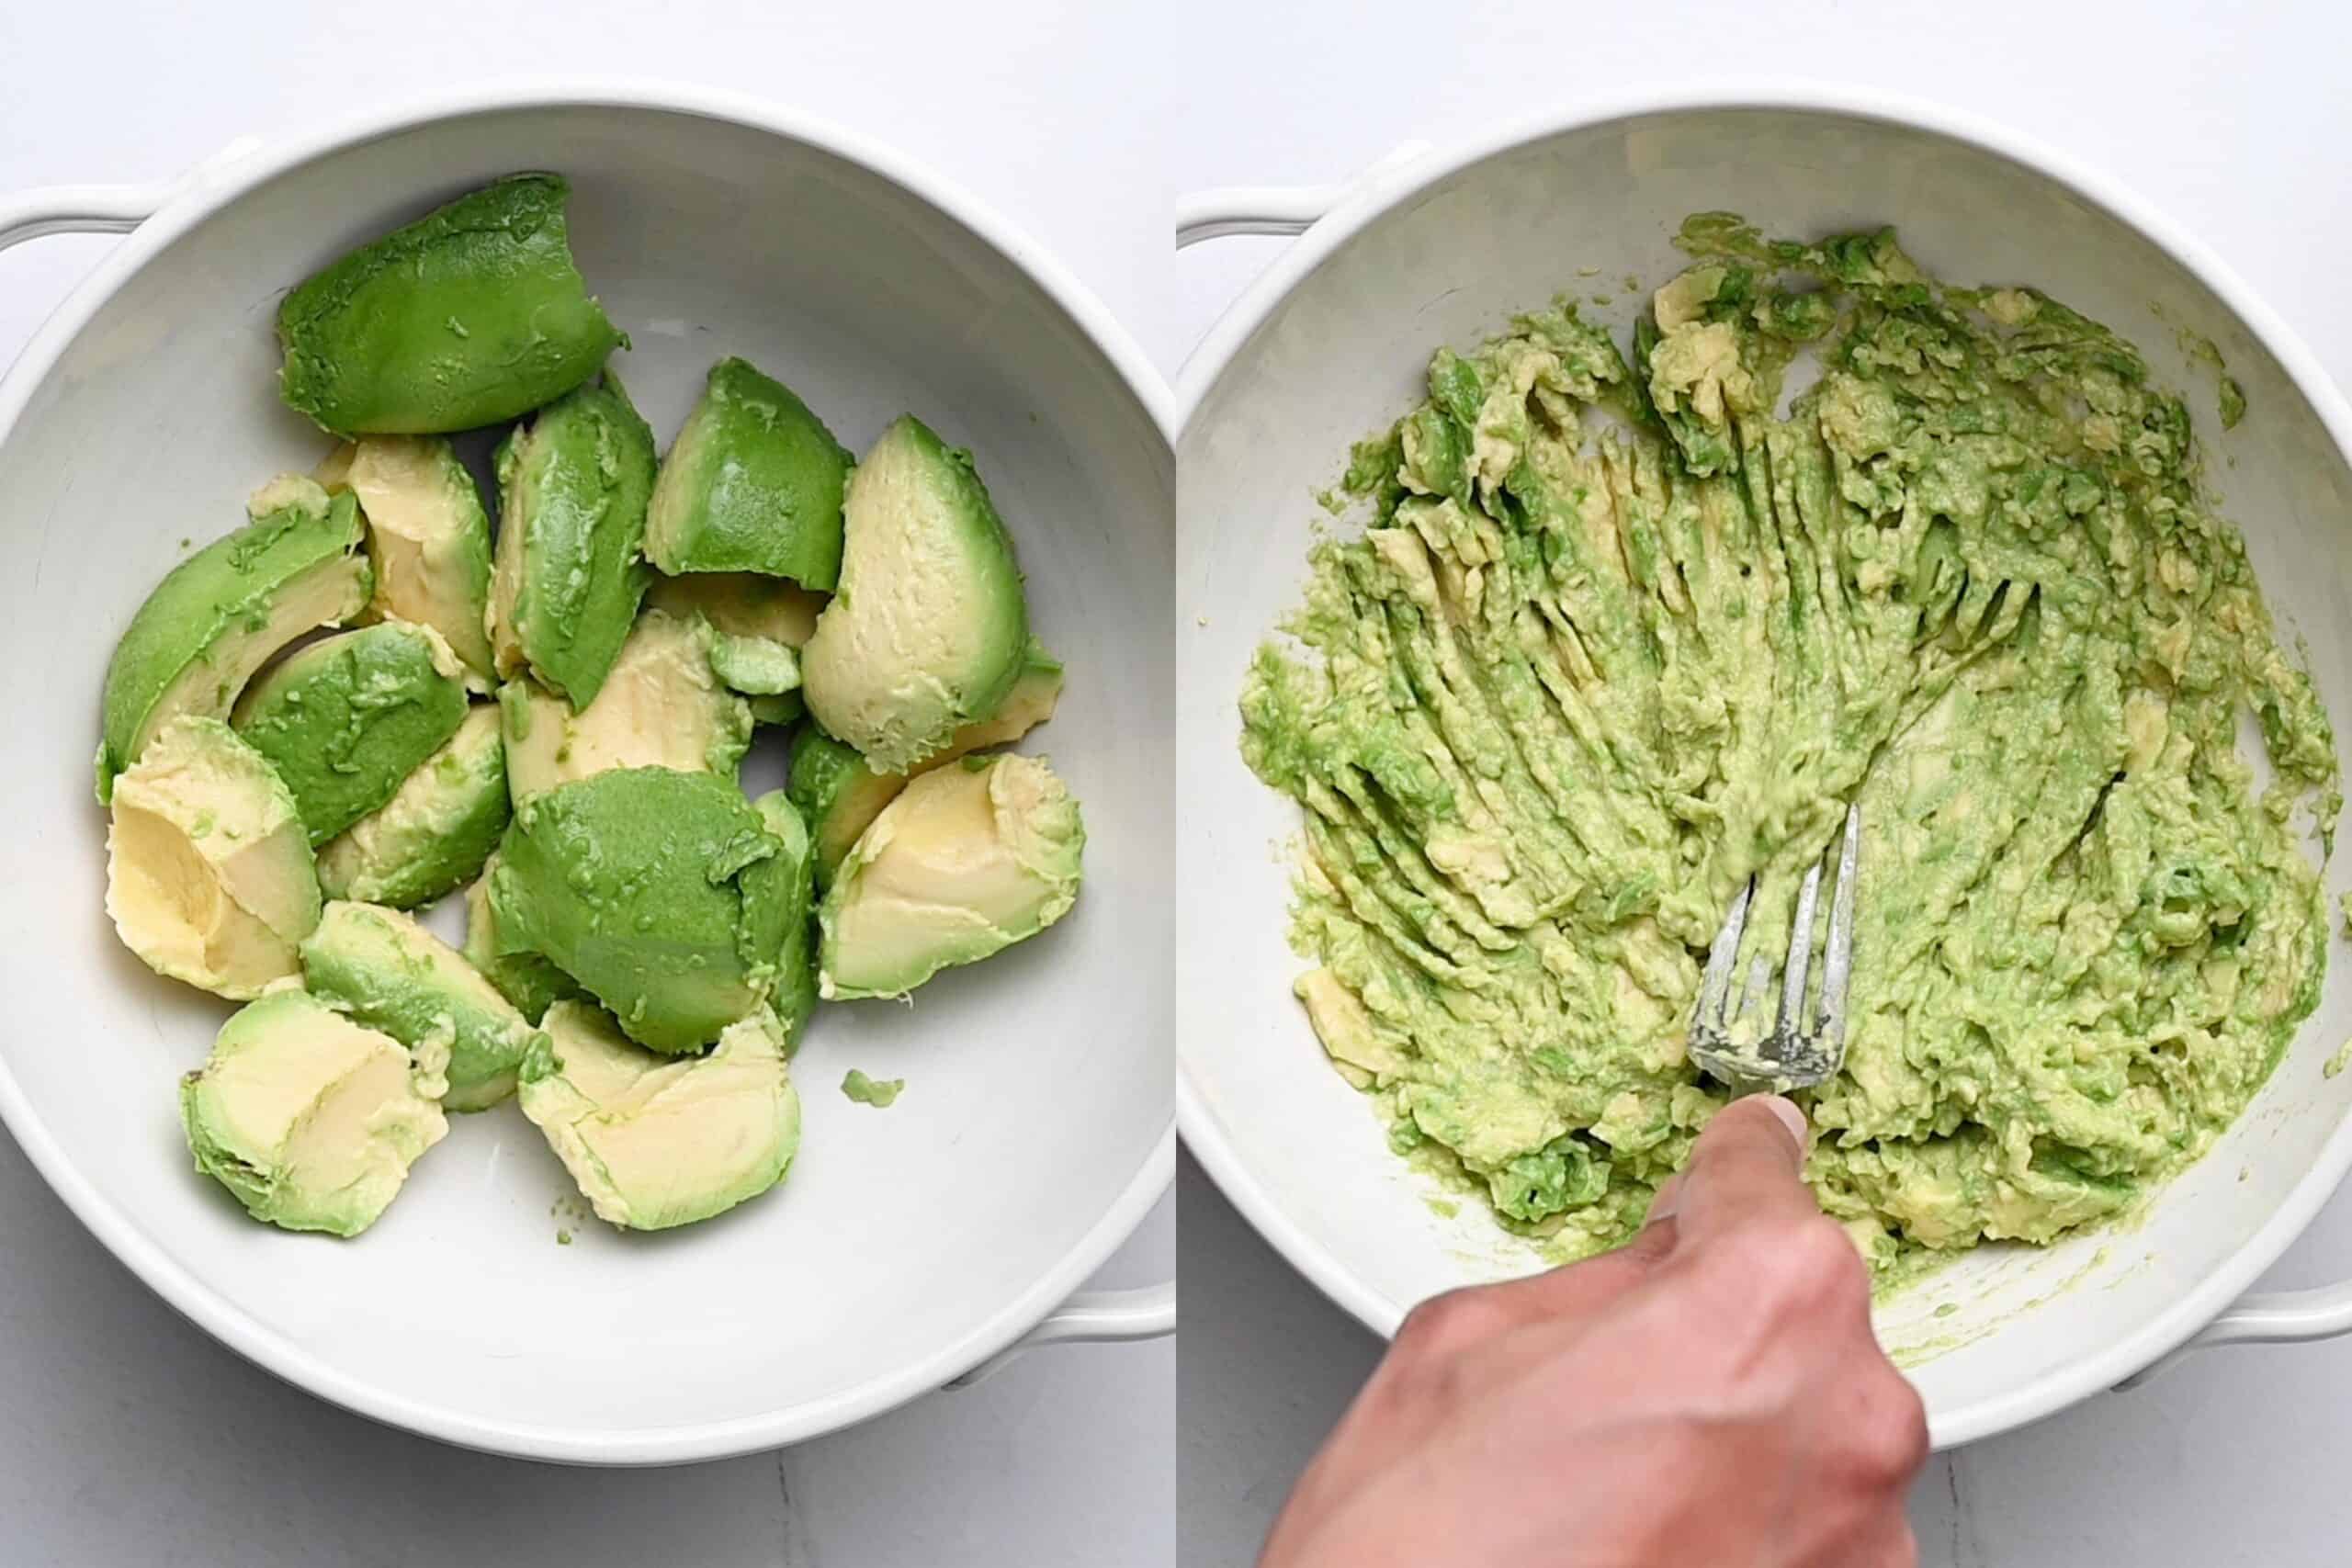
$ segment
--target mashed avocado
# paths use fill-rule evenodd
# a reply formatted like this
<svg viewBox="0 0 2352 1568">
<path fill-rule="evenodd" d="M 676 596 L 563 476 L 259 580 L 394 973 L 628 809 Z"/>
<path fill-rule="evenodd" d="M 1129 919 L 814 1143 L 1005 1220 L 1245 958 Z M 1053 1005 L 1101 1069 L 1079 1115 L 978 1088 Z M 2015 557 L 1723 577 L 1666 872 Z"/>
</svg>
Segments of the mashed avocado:
<svg viewBox="0 0 2352 1568">
<path fill-rule="evenodd" d="M 1705 949 L 1735 892 L 1754 874 L 1762 951 L 1780 951 L 1793 886 L 1860 800 L 1865 823 L 1846 1069 L 1811 1096 L 1813 1186 L 1887 1280 L 1986 1238 L 2043 1243 L 2115 1213 L 2207 1147 L 2258 1089 L 2319 994 L 2326 917 L 2297 805 L 2328 835 L 2342 803 L 2332 728 L 2308 678 L 2283 657 L 2235 529 L 2212 513 L 2186 408 L 2112 332 L 2027 288 L 1960 289 L 1925 276 L 1885 231 L 1788 243 L 1713 213 L 1683 226 L 1696 265 L 1658 289 L 1626 356 L 1569 303 L 1527 317 L 1470 355 L 1435 354 L 1425 402 L 1357 453 L 1347 487 L 1373 508 L 1367 532 L 1317 546 L 1295 650 L 1262 649 L 1241 695 L 1244 756 L 1263 780 L 1306 807 L 1295 942 L 1316 964 L 1296 987 L 1337 1068 L 1380 1100 L 1396 1149 L 1477 1185 L 1507 1224 L 1572 1258 L 1623 1240 L 1724 1096 L 1686 1061 L 1685 1037 Z M 2257 717 L 2277 782 L 2262 789 L 2234 742 L 2241 710 Z M 1820 374 L 1776 416 L 1804 352 Z"/>
</svg>

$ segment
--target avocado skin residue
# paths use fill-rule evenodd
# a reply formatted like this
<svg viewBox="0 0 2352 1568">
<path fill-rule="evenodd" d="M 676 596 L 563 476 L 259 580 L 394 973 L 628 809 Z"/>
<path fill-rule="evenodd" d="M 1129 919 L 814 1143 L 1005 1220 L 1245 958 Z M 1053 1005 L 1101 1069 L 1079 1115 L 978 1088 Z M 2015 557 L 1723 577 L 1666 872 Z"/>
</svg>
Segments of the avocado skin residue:
<svg viewBox="0 0 2352 1568">
<path fill-rule="evenodd" d="M 1527 316 L 1471 354 L 1436 353 L 1426 401 L 1352 455 L 1348 487 L 1373 506 L 1368 532 L 1317 545 L 1306 604 L 1285 626 L 1305 649 L 1261 649 L 1240 698 L 1248 764 L 1306 809 L 1293 942 L 1315 964 L 1297 988 L 1337 1067 L 1379 1100 L 1397 1150 L 1480 1192 L 1506 1225 L 1574 1258 L 1625 1239 L 1724 1095 L 1687 1062 L 1684 1041 L 1705 949 L 1736 891 L 1758 876 L 1757 950 L 1781 951 L 1794 886 L 1860 801 L 1865 824 L 1846 1070 L 1809 1097 L 1812 1185 L 1888 1282 L 1987 1238 L 2044 1243 L 2116 1213 L 2205 1149 L 2257 1090 L 2319 995 L 2327 921 L 2298 805 L 2330 836 L 2342 799 L 2331 725 L 2307 676 L 2282 655 L 2236 530 L 2211 512 L 2186 408 L 2109 330 L 2028 288 L 1952 288 L 1924 275 L 1887 231 L 1771 242 L 1728 214 L 1702 214 L 1681 231 L 1696 265 L 1659 290 L 1626 355 L 1571 303 Z M 2258 716 L 2278 782 L 2259 793 L 2233 742 L 2241 705 Z M 1822 374 L 1776 418 L 1786 370 L 1809 347 Z"/>
</svg>

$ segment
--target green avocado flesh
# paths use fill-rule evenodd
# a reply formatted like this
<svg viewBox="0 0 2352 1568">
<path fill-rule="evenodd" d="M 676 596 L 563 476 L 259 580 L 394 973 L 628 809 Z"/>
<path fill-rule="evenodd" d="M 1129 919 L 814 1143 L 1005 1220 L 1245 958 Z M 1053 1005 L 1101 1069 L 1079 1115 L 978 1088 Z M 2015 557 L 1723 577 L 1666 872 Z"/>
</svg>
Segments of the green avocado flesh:
<svg viewBox="0 0 2352 1568">
<path fill-rule="evenodd" d="M 412 773 L 386 803 L 319 848 L 319 883 L 328 896 L 408 908 L 432 902 L 477 876 L 503 834 L 512 813 L 497 706 L 475 704 L 449 739 Z"/>
<path fill-rule="evenodd" d="M 1699 264 L 1658 289 L 1629 364 L 1605 330 L 1556 305 L 1468 354 L 1433 355 L 1426 401 L 1358 452 L 1348 487 L 1371 506 L 1367 531 L 1317 546 L 1305 604 L 1285 626 L 1304 649 L 1261 649 L 1239 701 L 1249 766 L 1305 809 L 1294 943 L 1316 964 L 1296 988 L 1336 1067 L 1378 1100 L 1395 1147 L 1484 1192 L 1504 1223 L 1570 1258 L 1626 1239 L 1725 1093 L 1690 1065 L 1684 1045 L 1706 950 L 1736 893 L 1755 876 L 1752 952 L 1783 951 L 1795 886 L 1860 802 L 1863 829 L 1845 1070 L 1810 1095 L 1813 1188 L 1889 1284 L 1984 1239 L 2045 1243 L 2117 1213 L 2207 1148 L 2248 1103 L 2317 999 L 2325 954 L 2320 885 L 2294 807 L 2329 833 L 2342 802 L 2332 728 L 2309 679 L 2282 654 L 2236 530 L 2211 511 L 2187 411 L 2117 334 L 2031 290 L 1948 288 L 1923 275 L 1885 231 L 1784 243 L 1718 213 L 1686 222 L 1681 243 Z M 2234 742 L 2241 706 L 2257 716 L 2277 784 L 2259 791 Z M 1777 418 L 1785 371 L 1808 348 L 1820 374 Z"/>
<path fill-rule="evenodd" d="M 569 250 L 566 216 L 569 185 L 555 175 L 529 174 L 502 178 L 344 256 L 294 288 L 279 307 L 278 329 L 284 353 L 279 389 L 286 402 L 334 434 L 430 434 L 465 430 L 514 418 L 551 401 L 590 378 L 622 339 L 587 290 Z"/>
<path fill-rule="evenodd" d="M 388 802 L 414 770 L 450 739 L 467 716 L 468 703 L 460 667 L 444 641 L 426 628 L 392 621 L 329 637 L 290 655 L 253 686 L 238 703 L 232 723 L 242 737 L 272 762 L 292 794 L 314 846 L 322 844 Z"/>
<path fill-rule="evenodd" d="M 397 1194 L 413 1162 L 447 1134 L 440 1104 L 439 1049 L 429 1046 L 415 1058 L 390 1036 L 355 1023 L 304 990 L 273 991 L 243 1008 L 222 1026 L 206 1066 L 182 1078 L 180 1100 L 184 1130 L 198 1169 L 219 1179 L 254 1218 L 291 1230 L 356 1235 L 372 1224 Z"/>
<path fill-rule="evenodd" d="M 785 1031 L 787 1053 L 796 1046 L 819 998 L 815 942 L 815 850 L 800 813 L 781 789 L 758 796 L 752 804 L 768 830 L 782 846 L 775 861 L 761 873 L 779 888 L 786 904 L 772 1006 Z"/>
<path fill-rule="evenodd" d="M 896 1102 L 905 1085 L 905 1079 L 874 1080 L 860 1069 L 850 1068 L 845 1075 L 842 1086 L 842 1093 L 851 1100 L 878 1109 L 888 1108 Z"/>
<path fill-rule="evenodd" d="M 300 948 L 304 984 L 311 993 L 362 1025 L 387 1033 L 415 1054 L 430 1047 L 447 1055 L 447 1089 L 441 1102 L 451 1111 L 477 1111 L 496 1103 L 514 1091 L 516 1069 L 537 1033 L 528 1021 L 463 957 L 404 913 L 369 904 L 337 900 L 324 906 L 318 926 Z"/>
<path fill-rule="evenodd" d="M 510 678 L 528 667 L 547 685 L 580 707 L 594 701 L 630 630 L 650 575 L 640 558 L 648 504 L 655 471 L 654 437 L 609 372 L 599 386 L 582 387 L 552 404 L 503 442 L 495 460 L 503 499 L 492 584 L 491 638 L 497 674 Z"/>
<path fill-rule="evenodd" d="M 527 1119 L 539 1128 L 600 1219 L 627 1229 L 659 1230 L 705 1220 L 770 1190 L 786 1178 L 798 1147 L 802 1114 L 787 1069 L 788 1043 L 775 1019 L 763 1009 L 727 1026 L 708 1055 L 683 1061 L 647 1052 L 618 1032 L 609 1016 L 580 1001 L 563 1001 L 548 1010 L 546 1039 L 526 1060 L 518 1099 Z"/>
<path fill-rule="evenodd" d="M 465 895 L 466 928 L 461 954 L 531 1022 L 538 1022 L 553 1001 L 586 996 L 578 983 L 540 954 L 518 949 L 505 950 L 500 941 L 495 917 L 490 906 L 489 885 L 498 861 L 494 852 Z"/>
<path fill-rule="evenodd" d="M 252 499 L 250 525 L 200 550 L 169 572 L 137 612 L 112 655 L 104 686 L 102 736 L 96 764 L 98 799 L 109 800 L 114 781 L 168 720 L 184 714 L 224 719 L 254 671 L 295 638 L 320 626 L 342 624 L 359 614 L 370 596 L 371 570 L 360 550 L 365 530 L 350 496 L 333 497 L 312 481 L 290 475 L 266 487 Z"/>
<path fill-rule="evenodd" d="M 649 559 L 664 573 L 756 572 L 791 580 L 808 589 L 830 592 L 838 579 L 842 548 L 842 496 L 854 458 L 797 396 L 740 358 L 728 358 L 712 367 L 703 396 L 664 458 L 652 499 L 646 544 Z"/>
<path fill-rule="evenodd" d="M 632 1040 L 668 1054 L 697 1051 L 766 999 L 774 988 L 792 903 L 790 869 L 778 863 L 784 847 L 730 779 L 650 766 L 609 772 L 558 787 L 525 802 L 507 833 L 490 879 L 490 904 L 500 951 L 537 953 L 551 960 L 612 1010 Z"/>
</svg>

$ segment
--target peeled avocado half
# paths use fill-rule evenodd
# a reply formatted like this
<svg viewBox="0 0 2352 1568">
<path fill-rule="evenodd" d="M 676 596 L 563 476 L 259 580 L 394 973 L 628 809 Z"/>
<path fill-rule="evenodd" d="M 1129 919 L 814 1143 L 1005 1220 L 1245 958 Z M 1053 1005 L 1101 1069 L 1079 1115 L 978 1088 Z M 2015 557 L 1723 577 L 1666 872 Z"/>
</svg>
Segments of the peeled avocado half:
<svg viewBox="0 0 2352 1568">
<path fill-rule="evenodd" d="M 183 1125 L 198 1169 L 215 1177 L 256 1218 L 292 1230 L 356 1235 L 372 1224 L 398 1192 L 413 1161 L 444 1136 L 440 1047 L 427 1047 L 415 1058 L 393 1038 L 354 1022 L 305 991 L 290 988 L 272 992 L 241 1010 L 222 1027 L 205 1067 L 183 1077 L 180 1097 Z"/>
<path fill-rule="evenodd" d="M 651 563 L 665 573 L 754 572 L 789 579 L 810 590 L 831 591 L 838 578 L 842 550 L 842 500 L 853 457 L 794 393 L 739 358 L 727 358 L 711 368 L 704 393 L 664 458 L 652 499 L 645 545 Z"/>
<path fill-rule="evenodd" d="M 837 595 L 820 616 L 801 660 L 804 693 L 809 711 L 828 734 L 855 748 L 879 773 L 904 773 L 945 746 L 959 726 L 993 716 L 1020 674 L 1028 636 L 1025 602 L 1011 540 L 966 452 L 949 448 L 920 421 L 906 415 L 892 424 L 854 472 L 846 491 L 844 554 Z"/>
<path fill-rule="evenodd" d="M 485 1109 L 511 1094 L 524 1053 L 537 1036 L 533 1025 L 461 955 L 404 913 L 374 905 L 339 900 L 325 904 L 318 926 L 301 948 L 302 974 L 311 992 L 356 1021 L 389 1034 L 423 1060 L 429 1050 L 446 1064 L 445 1108 L 463 1111 Z"/>
<path fill-rule="evenodd" d="M 279 389 L 286 402 L 336 434 L 447 433 L 499 423 L 548 403 L 586 381 L 623 339 L 587 291 L 569 250 L 566 214 L 569 185 L 555 175 L 525 174 L 500 179 L 340 258 L 294 288 L 280 305 L 277 326 L 284 351 Z"/>
<path fill-rule="evenodd" d="M 717 635 L 699 615 L 681 616 L 650 607 L 638 618 L 594 700 L 579 710 L 525 676 L 501 689 L 508 783 L 516 804 L 556 786 L 607 771 L 650 766 L 706 772 L 731 780 L 751 739 L 753 720 L 745 700 L 721 685 L 711 660 Z"/>
<path fill-rule="evenodd" d="M 319 885 L 327 896 L 407 908 L 431 902 L 477 876 L 503 834 L 511 814 L 499 711 L 492 703 L 474 704 L 449 739 L 409 774 L 388 801 L 324 844 L 318 852 Z"/>
<path fill-rule="evenodd" d="M 290 794 L 267 761 L 220 720 L 184 716 L 167 726 L 116 784 L 108 839 L 107 910 L 124 944 L 158 973 L 231 998 L 250 998 L 276 981 L 298 974 L 297 947 L 316 924 L 322 904 L 308 837 Z"/>
<path fill-rule="evenodd" d="M 490 904 L 501 950 L 543 953 L 611 1010 L 632 1040 L 672 1054 L 697 1051 L 772 994 L 790 911 L 793 868 L 780 859 L 784 847 L 730 779 L 651 767 L 598 773 L 526 800 L 506 835 L 490 880 Z"/>
<path fill-rule="evenodd" d="M 811 727 L 796 742 L 787 787 L 811 826 L 818 847 L 818 880 L 828 886 L 837 867 L 861 833 L 905 785 L 906 776 L 879 773 L 854 750 Z M 1052 717 L 1063 683 L 1063 668 L 1033 637 L 1027 644 L 1023 669 L 1011 692 L 991 717 L 960 727 L 943 749 L 912 770 L 916 774 L 988 747 L 1010 743 Z"/>
<path fill-rule="evenodd" d="M 117 777 L 166 723 L 183 713 L 225 719 L 252 675 L 288 643 L 317 627 L 341 624 L 358 615 L 368 600 L 372 574 L 362 554 L 363 525 L 351 496 L 333 497 L 312 480 L 288 474 L 261 488 L 248 502 L 249 525 L 197 552 L 164 577 L 133 617 L 112 655 L 104 686 L 102 738 L 96 762 L 98 798 L 108 801 Z"/>
<path fill-rule="evenodd" d="M 626 1229 L 658 1230 L 705 1220 L 771 1189 L 786 1177 L 799 1145 L 800 1106 L 788 1075 L 786 1039 L 777 1021 L 763 1008 L 729 1025 L 707 1056 L 683 1061 L 659 1056 L 629 1042 L 603 1011 L 579 1001 L 559 1001 L 546 1015 L 546 1039 L 526 1060 L 518 1098 L 525 1114 L 543 1134 L 600 1218 Z"/>
<path fill-rule="evenodd" d="M 324 842 L 387 803 L 413 771 L 455 734 L 469 711 L 461 667 L 437 632 L 407 623 L 389 622 L 322 639 L 290 655 L 259 680 L 237 704 L 232 723 L 243 739 L 271 761 L 290 790 L 314 844 Z"/>
<path fill-rule="evenodd" d="M 526 670 L 579 707 L 594 702 L 629 630 L 651 576 L 641 558 L 648 502 L 655 476 L 655 441 L 616 377 L 607 372 L 599 385 L 581 387 L 541 411 L 504 440 L 495 458 L 502 497 L 489 630 L 496 672 L 511 678 Z"/>
<path fill-rule="evenodd" d="M 946 967 L 978 961 L 1051 925 L 1072 907 L 1080 886 L 1084 833 L 1077 804 L 1044 761 L 1008 754 L 968 758 L 915 777 L 868 828 L 839 869 L 821 903 L 820 995 L 827 998 L 900 996 Z"/>
<path fill-rule="evenodd" d="M 487 692 L 493 671 L 486 623 L 492 570 L 492 537 L 488 515 L 472 477 L 446 437 L 372 436 L 342 446 L 320 467 L 316 477 L 331 491 L 346 488 L 358 500 L 376 579 L 368 614 L 373 619 L 398 619 L 430 626 L 442 636 L 465 667 L 469 688 Z"/>
</svg>

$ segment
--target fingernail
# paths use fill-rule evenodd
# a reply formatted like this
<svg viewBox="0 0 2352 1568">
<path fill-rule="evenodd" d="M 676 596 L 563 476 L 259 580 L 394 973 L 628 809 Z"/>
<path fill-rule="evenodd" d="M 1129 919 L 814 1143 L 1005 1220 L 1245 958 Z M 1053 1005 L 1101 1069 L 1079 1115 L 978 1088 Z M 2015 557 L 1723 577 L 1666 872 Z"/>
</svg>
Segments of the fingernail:
<svg viewBox="0 0 2352 1568">
<path fill-rule="evenodd" d="M 1791 1136 L 1801 1156 L 1807 1147 L 1807 1122 L 1802 1111 L 1791 1100 L 1781 1095 L 1761 1096 L 1762 1102 L 1781 1122 Z"/>
<path fill-rule="evenodd" d="M 1680 1180 L 1679 1172 L 1670 1176 L 1657 1189 L 1644 1222 L 1645 1225 L 1655 1224 L 1674 1215 L 1679 1205 Z"/>
</svg>

